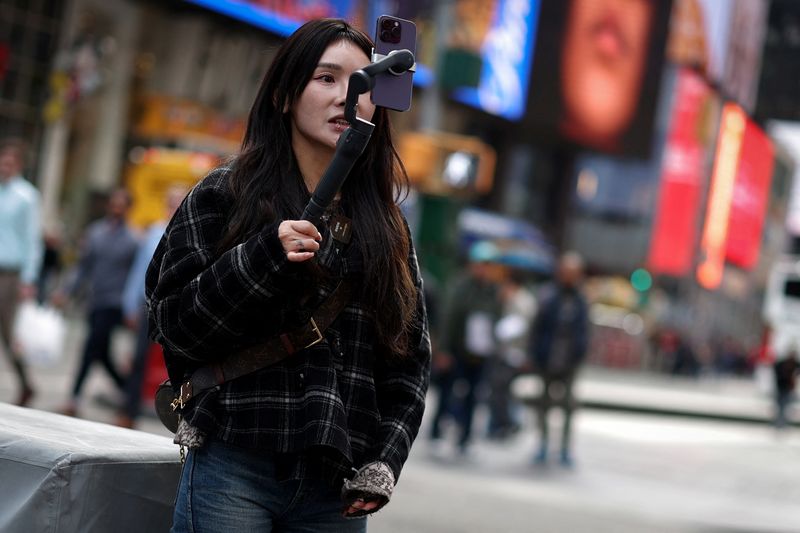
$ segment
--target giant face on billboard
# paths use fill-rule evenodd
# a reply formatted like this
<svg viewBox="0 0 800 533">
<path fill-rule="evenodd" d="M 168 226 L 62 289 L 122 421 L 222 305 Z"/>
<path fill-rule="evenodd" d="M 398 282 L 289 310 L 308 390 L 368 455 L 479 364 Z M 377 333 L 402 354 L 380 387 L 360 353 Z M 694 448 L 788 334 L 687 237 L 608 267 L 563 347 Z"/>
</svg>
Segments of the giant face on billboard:
<svg viewBox="0 0 800 533">
<path fill-rule="evenodd" d="M 670 0 L 569 0 L 571 1 L 543 3 L 539 38 L 537 42 L 531 91 L 531 109 L 530 120 L 534 134 L 545 137 L 555 131 L 559 138 L 587 147 L 611 153 L 646 155 L 649 149 L 666 37 Z"/>
</svg>

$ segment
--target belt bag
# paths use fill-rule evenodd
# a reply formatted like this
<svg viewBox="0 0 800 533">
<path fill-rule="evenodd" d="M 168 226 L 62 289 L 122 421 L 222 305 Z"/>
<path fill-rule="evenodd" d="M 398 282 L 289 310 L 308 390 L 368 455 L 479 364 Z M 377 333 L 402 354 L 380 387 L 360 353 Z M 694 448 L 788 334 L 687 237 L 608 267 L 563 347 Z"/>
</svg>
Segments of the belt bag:
<svg viewBox="0 0 800 533">
<path fill-rule="evenodd" d="M 232 355 L 218 363 L 207 365 L 198 369 L 185 381 L 180 386 L 177 393 L 170 380 L 163 381 L 157 389 L 155 396 L 155 409 L 159 419 L 166 428 L 174 434 L 177 430 L 183 408 L 198 393 L 226 382 L 277 363 L 295 353 L 310 347 L 323 340 L 323 333 L 339 314 L 349 299 L 350 293 L 350 286 L 348 282 L 342 282 L 317 309 L 307 323 L 301 327 L 291 331 L 271 338 L 263 344 L 252 347 Z"/>
</svg>

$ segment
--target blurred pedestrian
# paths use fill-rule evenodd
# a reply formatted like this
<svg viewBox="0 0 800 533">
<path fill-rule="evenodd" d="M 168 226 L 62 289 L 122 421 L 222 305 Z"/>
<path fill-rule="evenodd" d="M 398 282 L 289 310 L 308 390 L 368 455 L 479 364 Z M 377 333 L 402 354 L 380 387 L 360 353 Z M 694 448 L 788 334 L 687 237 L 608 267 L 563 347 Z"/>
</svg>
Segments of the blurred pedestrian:
<svg viewBox="0 0 800 533">
<path fill-rule="evenodd" d="M 75 416 L 78 412 L 80 395 L 84 382 L 93 363 L 98 362 L 102 364 L 121 393 L 124 389 L 124 380 L 112 359 L 111 346 L 112 335 L 115 329 L 122 324 L 122 294 L 138 245 L 137 237 L 127 223 L 126 216 L 133 200 L 125 189 L 116 189 L 110 193 L 106 206 L 106 216 L 89 225 L 84 235 L 76 273 L 63 292 L 55 294 L 53 298 L 55 305 L 62 306 L 68 298 L 74 298 L 86 285 L 89 289 L 88 308 L 88 331 L 79 365 L 76 372 L 70 398 L 61 410 L 64 415 Z"/>
<path fill-rule="evenodd" d="M 786 428 L 789 423 L 787 412 L 790 405 L 793 400 L 799 363 L 796 344 L 783 357 L 776 359 L 774 364 L 775 404 L 775 414 L 774 425 L 779 429 Z"/>
<path fill-rule="evenodd" d="M 438 403 L 434 413 L 430 437 L 435 440 L 443 438 L 442 424 L 447 417 L 453 420 L 459 428 L 457 444 L 460 453 L 466 453 L 471 440 L 474 414 L 479 395 L 479 387 L 484 383 L 484 373 L 496 350 L 495 326 L 501 315 L 502 305 L 500 299 L 497 273 L 498 265 L 494 264 L 499 254 L 496 246 L 488 241 L 480 241 L 473 244 L 469 250 L 467 270 L 453 283 L 447 292 L 441 319 L 440 352 L 452 362 L 440 373 Z"/>
<path fill-rule="evenodd" d="M 373 135 L 317 229 L 300 215 L 336 153 L 337 141 L 348 126 L 343 114 L 349 75 L 369 64 L 373 43 L 366 34 L 339 19 L 312 20 L 299 28 L 278 49 L 252 106 L 240 152 L 229 164 L 212 171 L 188 195 L 170 223 L 147 272 L 146 289 L 153 338 L 162 345 L 172 385 L 187 394 L 186 382 L 211 386 L 191 386 L 192 398 L 185 401 L 174 440 L 189 449 L 177 494 L 173 533 L 187 531 L 200 524 L 213 531 L 365 532 L 366 516 L 388 503 L 422 420 L 430 366 L 430 347 L 421 278 L 409 230 L 398 207 L 395 192 L 408 183 L 393 145 L 387 110 L 373 106 L 367 93 L 358 98 L 357 115 L 376 124 Z"/>
<path fill-rule="evenodd" d="M 35 284 L 42 257 L 42 242 L 40 218 L 40 197 L 36 188 L 22 177 L 26 144 L 19 140 L 7 139 L 0 142 L 0 346 L 17 374 L 20 392 L 15 403 L 21 406 L 29 405 L 34 393 L 23 358 L 12 339 L 13 326 L 18 304 L 22 300 L 32 300 L 36 294 Z"/>
<path fill-rule="evenodd" d="M 674 356 L 671 372 L 673 376 L 683 376 L 698 377 L 700 373 L 701 365 L 698 358 L 697 353 L 693 347 L 689 335 L 681 332 L 676 332 L 676 336 Z"/>
<path fill-rule="evenodd" d="M 42 306 L 48 301 L 53 290 L 57 285 L 62 266 L 61 259 L 61 252 L 63 231 L 60 222 L 52 225 L 44 230 L 44 247 L 42 264 L 37 279 L 37 300 Z"/>
<path fill-rule="evenodd" d="M 549 428 L 548 417 L 551 408 L 558 405 L 564 412 L 561 440 L 560 461 L 563 466 L 572 466 L 571 437 L 572 418 L 576 403 L 573 391 L 574 382 L 579 368 L 586 356 L 589 332 L 588 305 L 582 290 L 584 266 L 581 256 L 574 252 L 567 252 L 560 257 L 554 282 L 543 288 L 539 301 L 539 309 L 533 324 L 531 335 L 531 353 L 534 367 L 541 377 L 542 390 L 537 403 L 537 412 L 540 442 L 534 460 L 538 465 L 547 462 L 549 443 Z"/>
<path fill-rule="evenodd" d="M 166 192 L 164 217 L 148 227 L 140 243 L 132 266 L 126 280 L 123 295 L 123 315 L 125 324 L 135 333 L 134 351 L 129 373 L 125 383 L 125 399 L 116 420 L 116 424 L 122 427 L 132 428 L 140 413 L 144 378 L 147 359 L 153 344 L 148 334 L 147 308 L 145 302 L 145 277 L 148 266 L 169 222 L 187 193 L 183 187 L 172 187 Z"/>
<path fill-rule="evenodd" d="M 500 286 L 500 297 L 502 304 L 502 316 L 495 329 L 498 346 L 489 368 L 489 384 L 490 392 L 488 401 L 489 413 L 488 436 L 494 439 L 504 439 L 516 433 L 520 427 L 520 421 L 515 413 L 516 407 L 510 388 L 514 378 L 518 376 L 527 363 L 526 349 L 529 341 L 529 329 L 536 313 L 537 305 L 535 297 L 523 282 L 523 275 L 517 271 L 508 270 Z"/>
</svg>

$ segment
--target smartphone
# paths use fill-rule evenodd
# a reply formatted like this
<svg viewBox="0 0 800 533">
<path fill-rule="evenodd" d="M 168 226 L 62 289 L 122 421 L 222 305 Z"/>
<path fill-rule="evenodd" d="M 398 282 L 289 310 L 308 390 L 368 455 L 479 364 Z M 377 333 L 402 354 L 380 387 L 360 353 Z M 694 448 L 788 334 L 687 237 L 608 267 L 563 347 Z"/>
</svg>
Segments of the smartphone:
<svg viewBox="0 0 800 533">
<path fill-rule="evenodd" d="M 411 21 L 388 15 L 382 15 L 377 19 L 375 37 L 375 54 L 388 55 L 391 51 L 406 49 L 416 55 L 416 25 Z M 371 101 L 376 105 L 404 112 L 410 108 L 412 95 L 413 81 L 413 72 L 407 71 L 399 75 L 387 72 L 377 76 L 371 92 Z"/>
</svg>

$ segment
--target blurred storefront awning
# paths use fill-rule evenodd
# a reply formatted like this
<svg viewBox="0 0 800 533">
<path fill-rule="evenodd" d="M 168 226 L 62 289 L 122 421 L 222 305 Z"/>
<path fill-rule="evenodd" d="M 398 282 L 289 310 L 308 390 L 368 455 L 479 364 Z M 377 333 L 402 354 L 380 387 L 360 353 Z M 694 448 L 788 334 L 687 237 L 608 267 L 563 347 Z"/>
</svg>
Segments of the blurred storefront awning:
<svg viewBox="0 0 800 533">
<path fill-rule="evenodd" d="M 497 247 L 499 254 L 495 262 L 517 269 L 542 274 L 549 274 L 553 271 L 554 261 L 554 250 L 541 231 L 534 225 L 525 221 L 491 212 L 468 207 L 460 212 L 457 223 L 459 234 L 459 248 L 464 253 L 474 243 L 481 240 L 490 241 Z"/>
</svg>

